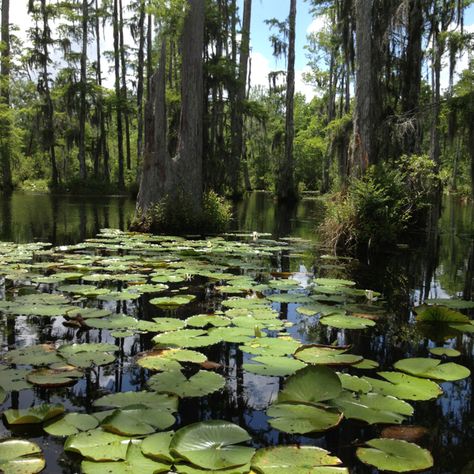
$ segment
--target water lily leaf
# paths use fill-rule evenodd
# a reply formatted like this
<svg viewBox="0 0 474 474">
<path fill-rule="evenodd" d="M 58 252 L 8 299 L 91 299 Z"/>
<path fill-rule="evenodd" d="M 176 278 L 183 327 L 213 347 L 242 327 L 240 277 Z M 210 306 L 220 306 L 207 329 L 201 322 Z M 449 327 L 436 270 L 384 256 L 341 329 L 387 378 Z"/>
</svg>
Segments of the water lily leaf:
<svg viewBox="0 0 474 474">
<path fill-rule="evenodd" d="M 118 349 L 116 345 L 104 343 L 97 343 L 93 344 L 73 344 L 60 346 L 58 352 L 66 359 L 68 363 L 76 367 L 87 368 L 93 365 L 100 366 L 109 364 L 115 361 L 115 356 L 109 352 L 114 352 Z"/>
<path fill-rule="evenodd" d="M 97 296 L 102 294 L 106 294 L 110 293 L 110 290 L 97 287 L 93 285 L 83 284 L 85 285 L 77 284 L 73 284 L 69 285 L 63 285 L 57 288 L 61 292 L 77 294 L 82 296 L 91 297 Z"/>
<path fill-rule="evenodd" d="M 395 363 L 394 366 L 396 369 L 418 377 L 427 378 L 431 378 L 436 380 L 451 381 L 461 380 L 470 376 L 470 369 L 455 363 L 441 363 L 441 360 L 437 359 L 423 358 L 411 358 L 409 359 L 403 359 Z"/>
<path fill-rule="evenodd" d="M 376 369 L 379 367 L 379 363 L 373 360 L 364 358 L 362 361 L 352 365 L 351 367 L 356 368 L 362 370 L 369 370 Z"/>
<path fill-rule="evenodd" d="M 74 306 L 70 305 L 64 305 L 44 304 L 19 304 L 16 302 L 3 311 L 16 315 L 38 316 L 43 317 L 57 317 L 66 315 L 67 312 L 75 308 Z"/>
<path fill-rule="evenodd" d="M 165 284 L 161 284 L 157 283 L 158 284 L 142 284 L 130 286 L 128 287 L 128 291 L 133 292 L 139 293 L 140 294 L 157 293 L 165 291 L 170 288 L 169 287 L 169 286 Z"/>
<path fill-rule="evenodd" d="M 231 321 L 227 318 L 213 314 L 203 314 L 201 315 L 197 315 L 189 317 L 185 321 L 187 326 L 195 327 L 199 328 L 203 328 L 209 325 L 215 327 L 224 327 L 230 325 Z"/>
<path fill-rule="evenodd" d="M 341 329 L 365 329 L 369 327 L 375 326 L 376 323 L 374 321 L 357 317 L 339 314 L 330 315 L 320 319 L 320 324 L 321 324 Z"/>
<path fill-rule="evenodd" d="M 91 328 L 101 329 L 118 330 L 125 330 L 134 329 L 138 327 L 139 321 L 132 317 L 121 314 L 108 317 L 87 319 L 86 322 L 87 326 Z"/>
<path fill-rule="evenodd" d="M 271 417 L 269 424 L 276 429 L 287 433 L 298 434 L 302 434 L 325 431 L 338 425 L 344 416 L 338 409 L 301 404 L 287 403 L 279 403 L 270 406 L 267 410 L 267 415 Z"/>
<path fill-rule="evenodd" d="M 185 277 L 181 275 L 169 274 L 167 275 L 157 275 L 152 277 L 151 281 L 154 283 L 180 283 L 185 281 Z"/>
<path fill-rule="evenodd" d="M 373 466 L 383 471 L 398 472 L 408 472 L 425 470 L 433 466 L 433 459 L 429 451 L 413 443 L 401 440 L 391 439 L 373 439 L 366 442 L 367 447 L 361 447 L 357 449 L 356 454 L 359 459 L 364 463 Z"/>
<path fill-rule="evenodd" d="M 223 306 L 229 308 L 233 308 L 250 310 L 259 308 L 263 307 L 267 304 L 272 303 L 268 300 L 263 298 L 231 298 L 223 301 L 222 304 Z"/>
<path fill-rule="evenodd" d="M 242 428 L 230 422 L 218 420 L 212 420 L 192 424 L 178 430 L 172 440 L 170 446 L 170 451 L 174 456 L 188 461 L 201 468 L 211 470 L 218 470 L 248 464 L 256 450 L 239 444 L 251 440 L 247 432 Z"/>
<path fill-rule="evenodd" d="M 141 445 L 141 449 L 143 454 L 154 459 L 166 462 L 172 463 L 174 459 L 170 452 L 170 444 L 173 437 L 175 433 L 172 431 L 167 432 L 163 432 L 154 434 L 149 436 L 144 439 Z"/>
<path fill-rule="evenodd" d="M 154 432 L 158 429 L 162 430 L 170 427 L 175 423 L 175 419 L 171 412 L 165 408 L 130 408 L 117 409 L 110 415 L 104 418 L 101 423 L 101 427 L 105 430 L 116 434 L 128 436 L 133 436 L 150 434 Z"/>
<path fill-rule="evenodd" d="M 140 294 L 131 292 L 129 291 L 114 291 L 116 292 L 111 292 L 107 294 L 97 296 L 97 299 L 103 301 L 123 301 L 134 300 L 140 297 Z"/>
<path fill-rule="evenodd" d="M 306 295 L 301 293 L 281 293 L 277 294 L 270 295 L 266 298 L 272 302 L 294 304 L 304 304 L 311 303 L 312 299 Z"/>
<path fill-rule="evenodd" d="M 366 393 L 370 392 L 372 390 L 372 386 L 369 382 L 367 378 L 362 378 L 344 373 L 337 373 L 342 385 L 343 390 L 348 390 L 353 392 Z"/>
<path fill-rule="evenodd" d="M 98 426 L 98 422 L 96 418 L 87 414 L 69 413 L 58 420 L 53 420 L 46 423 L 43 428 L 48 434 L 55 436 L 68 436 L 79 432 L 93 429 Z"/>
<path fill-rule="evenodd" d="M 129 444 L 124 461 L 110 462 L 103 462 L 83 461 L 81 464 L 81 472 L 84 474 L 108 474 L 112 473 L 117 474 L 134 474 L 138 473 L 145 474 L 153 474 L 170 471 L 171 466 L 167 463 L 155 461 L 143 455 L 140 442 L 134 440 Z"/>
<path fill-rule="evenodd" d="M 425 303 L 431 305 L 439 305 L 447 307 L 453 309 L 474 309 L 474 301 L 468 301 L 459 299 L 437 298 L 435 299 L 429 299 L 425 300 Z"/>
<path fill-rule="evenodd" d="M 309 364 L 322 365 L 351 365 L 362 361 L 363 357 L 358 355 L 346 354 L 348 348 L 341 348 L 326 346 L 312 345 L 314 346 L 304 346 L 297 350 L 294 355 L 297 358 Z"/>
<path fill-rule="evenodd" d="M 3 412 L 4 417 L 9 425 L 28 424 L 35 424 L 43 422 L 56 417 L 64 413 L 64 406 L 59 404 L 54 405 L 46 404 L 41 405 L 26 409 L 10 409 Z"/>
<path fill-rule="evenodd" d="M 60 365 L 59 368 L 45 368 L 34 370 L 28 373 L 26 379 L 32 384 L 46 388 L 53 388 L 66 386 L 74 384 L 79 380 L 77 379 L 83 376 L 83 372 L 79 371 L 74 367 L 64 365 Z"/>
<path fill-rule="evenodd" d="M 288 378 L 283 389 L 278 394 L 278 402 L 305 403 L 312 404 L 338 397 L 341 393 L 342 387 L 340 380 L 334 371 L 327 367 L 323 366 L 309 366 L 300 370 L 295 374 Z"/>
<path fill-rule="evenodd" d="M 349 474 L 348 468 L 340 467 L 342 461 L 338 458 L 333 456 L 327 451 L 321 448 L 313 446 L 293 446 L 277 446 L 259 449 L 252 458 L 251 463 L 253 471 L 262 474 L 286 474 L 290 471 L 294 474 L 306 474 L 310 473 L 327 474 Z"/>
<path fill-rule="evenodd" d="M 433 381 L 420 378 L 398 372 L 380 372 L 377 374 L 388 381 L 384 381 L 366 377 L 363 378 L 373 386 L 373 391 L 385 395 L 393 396 L 405 400 L 416 400 L 425 401 L 438 398 L 443 392 L 440 386 Z"/>
<path fill-rule="evenodd" d="M 100 318 L 109 316 L 112 314 L 111 311 L 105 309 L 89 308 L 76 308 L 67 312 L 67 317 L 72 318 L 79 318 L 83 319 Z"/>
<path fill-rule="evenodd" d="M 159 307 L 176 307 L 184 305 L 189 303 L 193 301 L 196 297 L 195 295 L 183 295 L 179 295 L 166 297 L 159 297 L 151 299 L 150 302 L 152 304 Z"/>
<path fill-rule="evenodd" d="M 209 335 L 207 331 L 196 329 L 182 329 L 171 332 L 167 332 L 162 334 L 159 334 L 153 338 L 153 342 L 162 346 L 176 347 L 181 348 L 204 347 L 218 343 L 222 340 L 215 335 Z"/>
<path fill-rule="evenodd" d="M 356 284 L 354 281 L 342 279 L 328 278 L 317 278 L 313 281 L 318 285 L 330 287 L 334 287 L 355 286 Z"/>
<path fill-rule="evenodd" d="M 165 409 L 172 412 L 177 411 L 178 405 L 178 398 L 175 396 L 161 393 L 142 391 L 140 392 L 123 392 L 106 395 L 94 401 L 94 406 L 105 407 L 115 407 L 122 408 L 139 405 L 142 405 L 149 408 L 156 408 Z"/>
<path fill-rule="evenodd" d="M 468 333 L 470 334 L 474 334 L 474 325 L 472 321 L 469 323 L 464 324 L 456 323 L 451 323 L 448 325 L 450 328 L 460 332 Z"/>
<path fill-rule="evenodd" d="M 439 347 L 435 347 L 437 348 L 430 348 L 429 351 L 431 354 L 439 356 L 454 357 L 459 357 L 462 353 L 452 348 Z"/>
<path fill-rule="evenodd" d="M 207 395 L 223 388 L 225 384 L 225 380 L 221 375 L 211 372 L 201 370 L 188 379 L 182 372 L 165 372 L 154 375 L 148 380 L 148 384 L 151 389 L 161 393 L 168 393 L 175 394 L 180 397 L 201 397 Z"/>
<path fill-rule="evenodd" d="M 101 429 L 95 429 L 84 432 L 77 433 L 68 437 L 64 445 L 64 450 L 78 453 L 87 458 L 96 461 L 109 461 L 124 460 L 126 457 L 130 438 L 121 436 L 107 432 Z"/>
<path fill-rule="evenodd" d="M 0 372 L 0 387 L 6 387 L 12 391 L 19 391 L 31 388 L 31 385 L 27 382 L 26 377 L 30 370 L 20 369 L 2 369 Z"/>
<path fill-rule="evenodd" d="M 335 406 L 342 410 L 346 418 L 361 420 L 370 424 L 381 423 L 386 423 L 399 424 L 403 422 L 406 416 L 411 416 L 414 411 L 412 406 L 402 400 L 392 397 L 386 396 L 376 393 L 359 394 L 352 392 L 343 392 L 339 397 L 330 401 L 330 404 Z"/>
<path fill-rule="evenodd" d="M 258 364 L 250 363 L 246 363 L 242 365 L 243 369 L 249 372 L 259 375 L 281 377 L 293 374 L 300 369 L 304 368 L 306 364 L 298 360 L 286 357 L 270 356 L 257 356 L 251 361 L 258 362 Z"/>
<path fill-rule="evenodd" d="M 243 343 L 248 341 L 256 337 L 257 332 L 255 328 L 229 327 L 221 327 L 217 328 L 211 328 L 208 333 L 210 337 L 217 339 L 215 340 L 223 341 L 231 343 Z M 261 332 L 257 335 L 260 337 L 266 337 L 268 334 Z"/>
<path fill-rule="evenodd" d="M 225 311 L 225 316 L 232 319 L 242 317 L 247 317 L 252 318 L 256 320 L 261 320 L 278 319 L 279 313 L 270 307 L 265 306 L 261 305 L 262 306 L 255 306 L 251 308 L 235 308 L 229 309 Z"/>
<path fill-rule="evenodd" d="M 0 442 L 0 471 L 6 474 L 33 474 L 41 472 L 44 468 L 46 463 L 39 446 L 32 442 L 20 439 L 7 439 Z"/>
<path fill-rule="evenodd" d="M 302 344 L 293 339 L 273 338 L 267 337 L 269 338 L 260 338 L 247 342 L 243 345 L 239 346 L 239 349 L 250 354 L 256 355 L 273 356 L 283 356 L 293 354 Z"/>
<path fill-rule="evenodd" d="M 152 318 L 155 323 L 154 330 L 157 332 L 163 332 L 174 331 L 185 327 L 185 322 L 176 318 L 171 318 L 160 317 L 156 318 Z"/>
<path fill-rule="evenodd" d="M 40 345 L 27 346 L 18 349 L 12 350 L 5 354 L 4 357 L 7 361 L 13 364 L 38 366 L 47 365 L 58 362 L 61 362 L 61 358 L 56 354 L 56 350 L 54 346 L 50 344 L 42 344 Z"/>
<path fill-rule="evenodd" d="M 158 353 L 150 353 L 142 356 L 137 359 L 137 364 L 142 367 L 149 370 L 160 372 L 166 372 L 181 371 L 182 367 L 180 363 L 174 360 L 162 357 Z"/>
<path fill-rule="evenodd" d="M 470 319 L 466 316 L 458 312 L 443 306 L 433 305 L 435 306 L 421 306 L 416 309 L 417 315 L 416 319 L 418 322 L 431 323 L 469 323 Z"/>
<path fill-rule="evenodd" d="M 325 304 L 313 303 L 309 305 L 298 306 L 296 309 L 296 312 L 305 316 L 314 316 L 319 314 L 326 316 L 331 314 L 336 311 L 340 311 L 340 308 L 333 306 L 327 305 Z"/>
<path fill-rule="evenodd" d="M 203 469 L 193 466 L 189 464 L 181 463 L 175 463 L 174 468 L 178 474 L 207 474 L 211 473 L 222 474 L 248 474 L 251 469 L 250 464 L 247 464 L 224 469 L 215 470 Z"/>
</svg>

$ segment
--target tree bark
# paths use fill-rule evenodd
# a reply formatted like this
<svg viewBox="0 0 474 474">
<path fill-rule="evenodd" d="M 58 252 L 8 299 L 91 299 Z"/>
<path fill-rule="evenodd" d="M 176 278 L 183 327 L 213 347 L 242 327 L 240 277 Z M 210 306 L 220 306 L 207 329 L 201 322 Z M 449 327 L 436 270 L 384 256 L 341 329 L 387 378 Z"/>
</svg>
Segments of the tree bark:
<svg viewBox="0 0 474 474">
<path fill-rule="evenodd" d="M 78 155 L 79 167 L 79 175 L 81 180 L 85 180 L 87 175 L 85 153 L 85 139 L 86 117 L 86 101 L 87 79 L 87 54 L 88 32 L 88 0 L 82 0 L 82 47 L 80 65 L 81 63 L 80 82 L 80 100 L 79 123 L 80 130 L 79 131 L 79 151 Z"/>
<path fill-rule="evenodd" d="M 123 9 L 122 0 L 119 0 L 119 32 L 120 52 L 121 74 L 121 99 L 122 111 L 125 123 L 125 133 L 126 155 L 126 164 L 127 170 L 131 170 L 131 154 L 130 131 L 130 120 L 128 110 L 128 98 L 126 80 L 126 63 L 125 56 L 124 33 Z"/>
<path fill-rule="evenodd" d="M 294 131 L 294 101 L 295 79 L 295 35 L 296 13 L 296 0 L 290 0 L 289 26 L 288 49 L 287 79 L 286 98 L 285 142 L 285 148 L 284 157 L 280 166 L 277 184 L 277 196 L 280 201 L 291 201 L 296 199 L 296 191 L 294 181 L 294 164 L 293 153 Z"/>
<path fill-rule="evenodd" d="M 118 0 L 114 0 L 113 21 L 114 53 L 115 88 L 116 102 L 117 139 L 118 157 L 118 184 L 119 188 L 124 188 L 124 162 L 123 139 L 122 107 L 122 99 L 120 83 L 120 63 L 119 40 L 119 23 Z"/>
<path fill-rule="evenodd" d="M 1 17 L 1 37 L 2 47 L 0 73 L 1 77 L 0 96 L 0 101 L 6 110 L 2 112 L 3 116 L 0 125 L 0 130 L 2 135 L 0 138 L 0 155 L 2 178 L 2 189 L 5 194 L 10 194 L 13 188 L 12 182 L 11 167 L 11 120 L 9 115 L 10 103 L 10 37 L 9 22 L 10 0 L 2 0 Z"/>
<path fill-rule="evenodd" d="M 138 55 L 137 74 L 138 78 L 137 87 L 137 163 L 140 164 L 142 160 L 143 148 L 143 106 L 144 84 L 144 70 L 145 50 L 144 52 L 145 44 L 145 29 L 144 25 L 146 12 L 145 11 L 145 0 L 140 0 L 140 8 L 138 25 L 139 33 L 139 42 Z"/>
</svg>

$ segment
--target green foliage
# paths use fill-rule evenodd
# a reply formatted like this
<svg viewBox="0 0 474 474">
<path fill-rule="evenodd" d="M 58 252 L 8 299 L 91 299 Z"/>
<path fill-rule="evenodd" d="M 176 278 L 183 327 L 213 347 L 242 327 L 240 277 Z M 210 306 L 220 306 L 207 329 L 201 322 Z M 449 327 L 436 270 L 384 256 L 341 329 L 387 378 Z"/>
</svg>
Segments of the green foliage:
<svg viewBox="0 0 474 474">
<path fill-rule="evenodd" d="M 192 197 L 183 195 L 177 198 L 172 198 L 166 197 L 156 204 L 145 214 L 138 212 L 131 226 L 132 229 L 138 229 L 156 232 L 187 233 L 196 232 L 202 234 L 218 233 L 224 231 L 228 226 L 232 216 L 231 205 L 213 191 L 209 191 L 203 195 L 202 202 L 202 208 L 200 212 L 196 212 L 194 202 Z"/>
<path fill-rule="evenodd" d="M 352 179 L 345 193 L 334 195 L 333 201 L 328 204 L 327 216 L 323 223 L 322 228 L 328 242 L 335 246 L 342 244 L 371 244 L 376 245 L 388 242 L 393 242 L 411 225 L 421 219 L 429 204 L 434 187 L 437 182 L 437 176 L 434 171 L 434 163 L 425 155 L 402 156 L 395 164 L 384 163 L 380 165 L 371 167 L 363 177 Z"/>
</svg>

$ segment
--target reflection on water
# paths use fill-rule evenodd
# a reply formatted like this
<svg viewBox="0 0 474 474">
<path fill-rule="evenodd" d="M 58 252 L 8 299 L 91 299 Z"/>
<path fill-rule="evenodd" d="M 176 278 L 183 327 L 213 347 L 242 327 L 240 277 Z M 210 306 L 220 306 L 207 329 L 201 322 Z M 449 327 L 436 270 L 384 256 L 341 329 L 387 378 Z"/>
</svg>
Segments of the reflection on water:
<svg viewBox="0 0 474 474">
<path fill-rule="evenodd" d="M 319 257 L 318 252 L 294 254 L 286 252 L 270 263 L 273 271 L 300 272 L 303 279 L 306 271 L 314 271 L 316 275 L 355 279 L 360 287 L 381 291 L 388 302 L 389 316 L 370 331 L 343 331 L 319 325 L 316 318 L 302 317 L 296 311 L 296 304 L 274 303 L 282 318 L 297 323 L 290 331 L 304 342 L 351 344 L 355 353 L 378 361 L 383 369 L 389 369 L 396 360 L 407 357 L 426 356 L 427 348 L 434 346 L 434 341 L 414 328 L 412 308 L 430 297 L 461 296 L 472 299 L 474 268 L 474 212 L 472 206 L 464 205 L 453 199 L 447 199 L 437 229 L 417 237 L 415 246 L 398 248 L 382 254 L 366 256 L 348 266 Z M 312 439 L 288 435 L 269 428 L 264 409 L 282 386 L 277 378 L 262 377 L 245 372 L 240 367 L 247 357 L 233 344 L 206 349 L 209 359 L 221 362 L 225 368 L 228 387 L 225 395 L 215 394 L 200 400 L 184 400 L 180 407 L 180 420 L 183 424 L 208 418 L 231 419 L 248 429 L 257 445 L 298 442 L 315 444 L 339 454 L 347 463 L 354 464 L 353 473 L 374 472 L 353 462 L 353 440 L 379 436 L 379 428 L 347 421 L 339 428 Z M 75 243 L 94 236 L 101 228 L 127 228 L 134 210 L 134 201 L 123 197 L 91 198 L 17 194 L 1 200 L 0 240 L 23 242 L 43 240 L 58 244 Z M 444 395 L 436 401 L 415 403 L 415 415 L 408 422 L 430 428 L 428 444 L 436 459 L 436 467 L 429 472 L 438 474 L 457 473 L 474 458 L 474 408 L 473 377 L 463 381 L 443 384 Z M 275 237 L 297 237 L 317 241 L 316 225 L 322 214 L 321 202 L 315 199 L 302 200 L 295 209 L 277 206 L 267 194 L 253 193 L 235 207 L 235 230 L 269 232 Z M 35 398 L 47 402 L 63 402 L 66 395 L 70 407 L 90 409 L 91 401 L 108 391 L 136 390 L 145 386 L 144 371 L 124 360 L 117 365 L 102 367 L 95 373 L 91 372 L 71 389 L 56 390 L 53 396 L 47 390 L 23 391 L 10 398 L 8 407 L 30 406 Z M 71 341 L 80 338 L 85 342 L 116 342 L 100 330 L 88 331 L 78 335 L 76 329 L 64 327 L 61 322 L 51 324 L 48 319 L 1 318 L 2 345 L 10 347 L 35 340 L 39 343 L 55 340 Z M 62 454 L 63 439 L 47 438 L 48 472 L 77 473 L 77 464 L 73 456 Z M 474 371 L 474 348 L 472 336 L 462 335 L 441 342 L 462 352 L 458 362 Z M 149 334 L 125 340 L 122 354 L 132 357 L 151 346 Z M 150 319 L 157 311 L 149 303 L 137 307 L 130 303 L 124 312 Z M 190 307 L 179 312 L 180 318 L 203 311 L 203 306 Z M 28 430 L 28 437 L 44 445 L 45 437 L 39 429 L 34 438 Z M 3 427 L 0 434 L 9 434 Z"/>
</svg>

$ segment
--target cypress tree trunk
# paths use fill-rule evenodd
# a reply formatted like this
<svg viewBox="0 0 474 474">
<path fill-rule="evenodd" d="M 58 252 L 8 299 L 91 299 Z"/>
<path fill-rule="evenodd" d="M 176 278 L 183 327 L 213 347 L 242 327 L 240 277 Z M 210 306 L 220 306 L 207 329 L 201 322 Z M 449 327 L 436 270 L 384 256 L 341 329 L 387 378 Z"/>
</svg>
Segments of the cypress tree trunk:
<svg viewBox="0 0 474 474">
<path fill-rule="evenodd" d="M 232 150 L 231 157 L 231 192 L 234 197 L 238 197 L 241 195 L 240 182 L 240 167 L 244 154 L 243 131 L 244 125 L 243 106 L 246 96 L 246 92 L 248 68 L 249 56 L 250 36 L 251 16 L 252 0 L 244 0 L 243 20 L 242 25 L 239 63 L 238 84 L 232 111 L 231 122 Z M 246 188 L 248 188 L 248 183 L 246 178 Z"/>
<path fill-rule="evenodd" d="M 295 79 L 295 34 L 296 12 L 296 0 L 290 0 L 288 51 L 287 80 L 286 97 L 286 112 L 285 135 L 285 149 L 284 158 L 280 166 L 277 185 L 277 196 L 280 201 L 291 201 L 296 199 L 296 191 L 294 181 L 294 167 L 293 152 L 294 130 L 294 101 Z"/>
<path fill-rule="evenodd" d="M 145 20 L 145 0 L 140 0 L 140 9 L 138 25 L 139 33 L 139 42 L 138 55 L 137 74 L 138 78 L 137 87 L 137 162 L 138 164 L 142 161 L 143 147 L 143 106 L 144 84 L 144 62 L 145 58 L 144 54 L 145 40 L 145 30 L 144 26 Z"/>
<path fill-rule="evenodd" d="M 124 25 L 123 18 L 123 11 L 122 0 L 119 0 L 119 30 L 120 52 L 121 74 L 121 98 L 122 110 L 125 123 L 125 133 L 126 155 L 126 166 L 129 171 L 131 168 L 131 155 L 130 132 L 130 122 L 128 110 L 128 98 L 126 82 L 126 63 L 125 58 L 124 35 L 123 29 Z"/>
<path fill-rule="evenodd" d="M 79 124 L 80 128 L 79 133 L 79 151 L 78 155 L 79 165 L 79 175 L 81 180 L 85 180 L 87 174 L 86 170 L 85 151 L 86 102 L 87 76 L 87 50 L 88 28 L 88 0 L 82 0 L 82 49 L 81 54 L 80 93 L 80 101 Z"/>
<path fill-rule="evenodd" d="M 1 111 L 2 115 L 0 123 L 0 155 L 2 179 L 2 189 L 5 194 L 9 194 L 13 190 L 11 171 L 11 123 L 9 114 L 10 102 L 10 94 L 9 90 L 10 84 L 10 42 L 9 19 L 9 14 L 10 4 L 9 0 L 2 0 L 1 17 L 1 39 L 2 45 L 0 75 L 1 86 L 0 87 L 0 104 L 6 109 Z"/>
<path fill-rule="evenodd" d="M 124 163 L 123 140 L 122 106 L 122 100 L 120 84 L 120 60 L 119 43 L 118 0 L 114 0 L 113 21 L 114 53 L 115 88 L 116 102 L 117 141 L 118 155 L 118 184 L 119 188 L 124 188 Z"/>
</svg>

